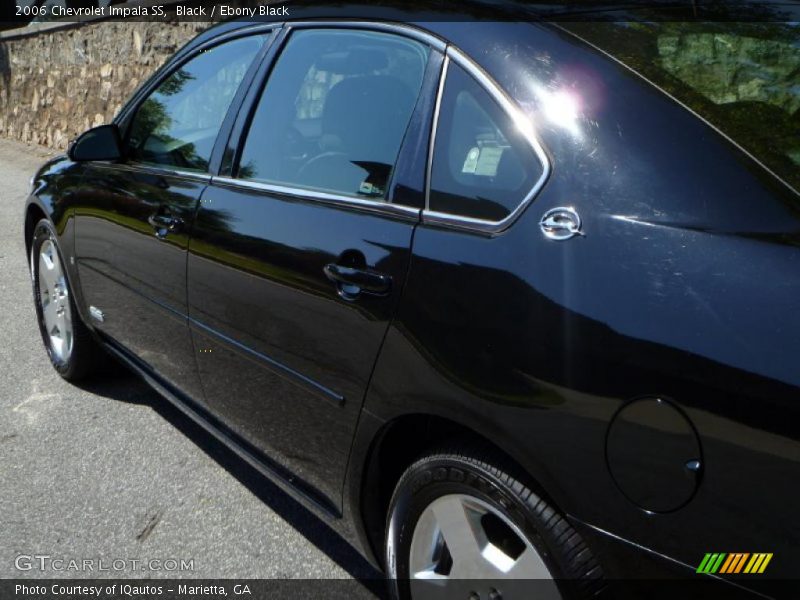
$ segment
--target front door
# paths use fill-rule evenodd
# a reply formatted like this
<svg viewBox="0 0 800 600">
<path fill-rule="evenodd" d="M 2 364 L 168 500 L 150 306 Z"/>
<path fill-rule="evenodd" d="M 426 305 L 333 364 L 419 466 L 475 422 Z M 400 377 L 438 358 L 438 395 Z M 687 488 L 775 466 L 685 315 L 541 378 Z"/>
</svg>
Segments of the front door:
<svg viewBox="0 0 800 600">
<path fill-rule="evenodd" d="M 261 35 L 231 41 L 200 53 L 171 72 L 137 108 L 126 135 L 125 161 L 88 163 L 76 201 L 76 238 L 75 251 L 81 288 L 95 327 L 132 353 L 175 388 L 197 399 L 202 397 L 191 340 L 187 327 L 186 286 L 186 262 L 188 239 L 199 199 L 209 180 L 209 160 L 222 123 L 242 79 L 265 39 Z"/>
<path fill-rule="evenodd" d="M 200 372 L 209 406 L 220 419 L 261 453 L 268 455 L 300 479 L 294 482 L 308 492 L 337 506 L 351 441 L 370 375 L 404 282 L 413 231 L 420 211 L 402 204 L 390 188 L 403 143 L 415 110 L 429 63 L 430 49 L 421 43 L 393 34 L 344 29 L 299 29 L 291 32 L 255 107 L 233 176 L 217 178 L 204 193 L 190 245 L 188 281 L 190 322 L 198 353 Z"/>
</svg>

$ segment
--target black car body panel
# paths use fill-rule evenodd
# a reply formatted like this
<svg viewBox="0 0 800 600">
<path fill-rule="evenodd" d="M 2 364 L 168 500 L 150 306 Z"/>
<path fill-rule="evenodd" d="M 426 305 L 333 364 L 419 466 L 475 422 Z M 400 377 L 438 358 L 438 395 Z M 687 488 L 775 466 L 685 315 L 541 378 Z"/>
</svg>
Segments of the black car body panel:
<svg viewBox="0 0 800 600">
<path fill-rule="evenodd" d="M 275 456 L 333 503 L 338 504 L 351 441 L 374 362 L 403 286 L 415 220 L 407 218 L 377 215 L 255 192 L 212 186 L 203 196 L 210 206 L 223 206 L 231 227 L 225 232 L 204 225 L 205 206 L 200 209 L 191 246 L 188 271 L 189 309 L 193 336 L 199 351 L 199 367 L 209 409 L 266 452 Z M 392 279 L 389 295 L 350 302 L 341 300 L 324 272 L 325 266 L 344 256 L 364 263 Z M 236 306 L 230 305 L 231 294 L 242 301 Z M 299 222 L 304 233 L 297 236 Z"/>
<path fill-rule="evenodd" d="M 99 164 L 89 165 L 74 198 L 76 235 L 74 250 L 85 304 L 103 308 L 103 322 L 95 322 L 95 327 L 127 348 L 176 388 L 191 396 L 202 398 L 192 344 L 186 322 L 186 256 L 189 237 L 186 232 L 177 232 L 164 239 L 156 237 L 148 220 L 153 214 L 180 219 L 185 225 L 192 223 L 199 198 L 206 184 L 203 180 L 140 169 L 129 169 L 122 165 Z M 138 325 L 131 327 L 131 316 Z"/>
<path fill-rule="evenodd" d="M 193 406 L 251 458 L 274 461 L 276 473 L 334 516 L 333 525 L 368 555 L 376 550 L 374 511 L 382 499 L 370 486 L 380 459 L 403 451 L 380 446 L 394 429 L 426 440 L 425 423 L 443 423 L 489 441 L 525 468 L 549 498 L 594 537 L 596 546 L 617 545 L 662 559 L 663 573 L 695 567 L 706 551 L 774 552 L 768 577 L 791 578 L 800 538 L 793 511 L 800 484 L 800 441 L 797 433 L 800 332 L 800 204 L 797 194 L 709 124 L 618 62 L 554 25 L 505 22 L 423 21 L 409 12 L 410 28 L 455 46 L 489 74 L 524 112 L 534 113 L 537 90 L 552 88 L 574 64 L 590 75 L 572 82 L 603 99 L 593 120 L 579 120 L 569 127 L 539 119 L 535 130 L 554 168 L 541 192 L 509 228 L 493 233 L 431 222 L 424 211 L 425 175 L 437 75 L 426 81 L 402 149 L 392 194 L 402 209 L 350 206 L 239 184 L 229 171 L 252 104 L 286 33 L 260 55 L 216 142 L 209 179 L 126 172 L 124 166 L 90 166 L 55 160 L 38 173 L 31 202 L 55 223 L 63 245 L 82 267 L 68 266 L 88 324 L 88 305 L 102 302 L 107 279 L 126 291 L 105 325 L 93 323 L 112 345 L 118 345 L 174 399 Z M 346 254 L 350 260 L 391 277 L 391 289 L 383 296 L 341 297 L 323 269 Z M 546 210 L 569 205 L 582 215 L 582 235 L 561 243 L 543 237 L 539 222 Z M 166 243 L 137 227 L 155 205 L 172 207 L 189 226 Z M 214 39 L 265 26 L 230 22 L 203 34 L 177 54 L 173 64 Z M 620 446 L 609 432 L 625 406 L 657 398 L 659 407 L 629 420 Z M 611 576 L 628 577 L 637 567 L 611 559 L 605 566 Z M 438 74 L 443 43 L 438 41 L 429 68 Z M 329 16 L 341 20 L 356 16 L 350 9 L 330 9 Z M 674 416 L 675 429 L 658 420 L 662 413 Z M 619 481 L 643 482 L 637 492 Z"/>
</svg>

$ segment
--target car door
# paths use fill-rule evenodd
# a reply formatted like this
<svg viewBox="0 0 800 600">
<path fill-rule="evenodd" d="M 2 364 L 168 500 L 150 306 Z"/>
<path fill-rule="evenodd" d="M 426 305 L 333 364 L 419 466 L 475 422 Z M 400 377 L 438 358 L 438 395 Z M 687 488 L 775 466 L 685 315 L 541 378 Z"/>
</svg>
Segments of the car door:
<svg viewBox="0 0 800 600">
<path fill-rule="evenodd" d="M 263 34 L 232 40 L 197 52 L 166 74 L 138 106 L 128 124 L 124 161 L 87 163 L 83 180 L 75 199 L 76 236 L 75 254 L 82 291 L 95 327 L 133 354 L 175 388 L 197 399 L 202 397 L 191 340 L 186 321 L 186 258 L 188 239 L 200 195 L 210 179 L 209 164 L 221 125 L 240 85 L 266 38 Z"/>
<path fill-rule="evenodd" d="M 291 27 L 262 91 L 254 92 L 253 107 L 238 126 L 245 131 L 239 144 L 231 144 L 233 163 L 229 175 L 215 178 L 204 193 L 189 248 L 188 289 L 190 323 L 198 354 L 200 373 L 209 407 L 254 450 L 292 472 L 293 482 L 327 505 L 337 507 L 349 449 L 371 371 L 401 291 L 407 269 L 412 234 L 419 217 L 424 179 L 425 148 L 420 146 L 426 121 L 430 127 L 431 105 L 442 56 L 418 40 L 361 25 L 361 29 Z"/>
</svg>

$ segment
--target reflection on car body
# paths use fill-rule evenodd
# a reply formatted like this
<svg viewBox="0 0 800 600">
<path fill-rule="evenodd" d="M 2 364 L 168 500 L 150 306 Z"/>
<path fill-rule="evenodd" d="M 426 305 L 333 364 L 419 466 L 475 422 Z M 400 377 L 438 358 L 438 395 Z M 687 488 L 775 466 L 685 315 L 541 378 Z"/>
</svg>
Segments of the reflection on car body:
<svg viewBox="0 0 800 600">
<path fill-rule="evenodd" d="M 247 460 L 303 500 L 387 572 L 393 596 L 408 598 L 430 589 L 514 596 L 506 578 L 538 579 L 544 595 L 591 598 L 627 577 L 691 575 L 707 552 L 728 549 L 773 553 L 766 575 L 790 580 L 800 541 L 794 522 L 800 460 L 797 418 L 800 285 L 798 170 L 797 28 L 776 22 L 675 24 L 656 20 L 562 24 L 441 19 L 423 21 L 410 9 L 395 21 L 341 20 L 337 8 L 319 9 L 318 18 L 277 23 L 226 23 L 203 33 L 185 47 L 131 99 L 111 127 L 88 134 L 38 174 L 26 211 L 26 233 L 42 336 L 55 367 L 70 380 L 85 375 L 100 346 L 122 360 Z M 738 578 L 725 594 L 758 588 L 753 579 Z"/>
</svg>

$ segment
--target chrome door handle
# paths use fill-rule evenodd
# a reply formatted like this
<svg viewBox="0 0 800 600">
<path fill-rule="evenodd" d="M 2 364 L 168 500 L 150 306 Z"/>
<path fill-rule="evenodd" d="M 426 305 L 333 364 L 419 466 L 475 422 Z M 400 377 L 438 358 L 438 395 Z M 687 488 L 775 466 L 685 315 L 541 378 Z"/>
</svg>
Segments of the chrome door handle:
<svg viewBox="0 0 800 600">
<path fill-rule="evenodd" d="M 390 291 L 392 278 L 390 276 L 362 269 L 342 266 L 334 263 L 326 264 L 323 270 L 327 278 L 336 284 L 339 295 L 345 300 L 354 300 L 363 292 L 375 295 L 386 295 Z"/>
<path fill-rule="evenodd" d="M 540 227 L 545 236 L 550 239 L 559 240 L 566 240 L 578 235 L 584 235 L 581 229 L 581 219 L 577 212 L 571 207 L 559 207 L 547 211 L 540 221 Z"/>
<path fill-rule="evenodd" d="M 161 214 L 157 213 L 148 217 L 148 223 L 152 226 L 155 231 L 155 235 L 160 239 L 164 239 L 168 234 L 176 232 L 183 224 L 183 220 L 168 214 Z"/>
</svg>

